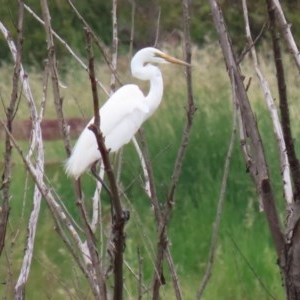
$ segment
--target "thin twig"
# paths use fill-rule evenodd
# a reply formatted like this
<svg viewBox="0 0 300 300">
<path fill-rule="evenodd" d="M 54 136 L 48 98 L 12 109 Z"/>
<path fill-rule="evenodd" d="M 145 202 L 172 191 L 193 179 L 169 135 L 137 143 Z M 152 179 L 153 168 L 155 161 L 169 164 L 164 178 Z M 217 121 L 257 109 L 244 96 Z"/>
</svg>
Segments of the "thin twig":
<svg viewBox="0 0 300 300">
<path fill-rule="evenodd" d="M 259 33 L 256 37 L 252 44 L 247 43 L 246 47 L 245 47 L 240 55 L 237 60 L 237 64 L 240 64 L 246 55 L 246 54 L 250 52 L 252 47 L 254 47 L 260 39 L 266 28 L 267 22 L 265 22 L 262 27 Z M 246 89 L 247 91 L 247 88 Z"/>
<path fill-rule="evenodd" d="M 279 0 L 272 0 L 273 7 L 275 11 L 275 16 L 278 23 L 282 32 L 282 34 L 286 41 L 287 46 L 294 59 L 299 72 L 300 72 L 300 59 L 299 50 L 296 43 L 292 33 L 291 30 L 291 24 L 288 24 L 287 22 L 280 3 Z"/>
<path fill-rule="evenodd" d="M 63 40 L 51 27 L 51 31 L 53 35 L 66 49 L 71 55 L 79 64 L 87 73 L 88 71 L 88 67 L 79 57 L 68 44 L 65 40 Z M 25 4 L 24 3 L 24 8 L 41 24 L 44 26 L 45 23 L 44 22 L 30 7 Z M 108 97 L 109 95 L 109 93 L 105 87 L 99 80 L 100 79 L 96 79 L 97 83 L 105 93 Z"/>
<path fill-rule="evenodd" d="M 157 19 L 156 32 L 154 44 L 154 47 L 157 47 L 158 45 L 159 37 L 160 29 L 160 25 L 161 11 L 161 7 L 159 7 L 158 10 L 158 15 Z"/>
<path fill-rule="evenodd" d="M 156 189 L 155 184 L 154 175 L 150 159 L 150 157 L 147 144 L 146 139 L 143 128 L 142 127 L 138 130 L 138 134 L 141 142 L 141 154 L 143 158 L 142 162 L 141 163 L 143 167 L 145 179 L 148 180 L 147 195 L 151 196 L 150 197 L 151 205 L 153 206 L 156 220 L 157 224 L 158 225 L 161 219 L 161 211 L 159 203 Z"/>
<path fill-rule="evenodd" d="M 151 196 L 150 183 L 148 171 L 143 153 L 141 150 L 135 137 L 134 136 L 132 140 L 139 157 L 141 164 L 144 176 L 145 183 L 144 184 L 144 190 L 150 200 L 151 198 Z"/>
<path fill-rule="evenodd" d="M 226 192 L 227 185 L 231 160 L 236 132 L 237 111 L 235 105 L 233 105 L 232 114 L 232 127 L 230 139 L 227 153 L 223 170 L 223 175 L 216 213 L 215 219 L 213 227 L 213 231 L 211 239 L 209 255 L 208 261 L 205 273 L 197 293 L 196 299 L 201 299 L 204 291 L 210 278 L 215 256 L 220 227 L 221 215 Z M 233 99 L 235 99 L 235 89 L 232 85 L 232 91 Z"/>
<path fill-rule="evenodd" d="M 161 220 L 158 231 L 159 240 L 158 245 L 155 271 L 153 281 L 153 298 L 156 299 L 159 297 L 159 288 L 163 283 L 164 277 L 162 272 L 163 254 L 166 250 L 168 246 L 168 240 L 166 231 L 174 203 L 174 195 L 180 175 L 189 140 L 193 118 L 197 109 L 195 105 L 193 97 L 191 68 L 187 67 L 186 70 L 187 96 L 186 121 L 183 131 L 179 150 L 178 150 L 171 179 L 171 182 L 166 201 L 166 203 Z M 184 31 L 185 43 L 185 50 L 186 60 L 189 64 L 191 61 L 191 50 L 190 27 L 190 4 L 188 0 L 183 0 L 182 4 L 183 6 Z M 175 290 L 177 299 L 182 299 L 179 285 L 177 280 L 173 280 L 174 290 Z M 175 272 L 175 270 L 171 270 L 171 272 Z M 178 278 L 173 276 L 172 278 Z"/>
<path fill-rule="evenodd" d="M 111 63 L 110 64 L 109 56 L 105 48 L 106 48 L 104 44 L 100 41 L 96 34 L 94 33 L 92 29 L 83 17 L 79 12 L 74 5 L 71 0 L 68 0 L 68 3 L 76 15 L 79 19 L 84 25 L 88 30 L 93 38 L 93 39 L 100 50 L 105 61 L 107 65 L 110 69 L 113 74 L 114 72 L 114 75 L 117 81 L 120 85 L 122 85 L 121 81 L 119 78 L 118 74 L 115 72 L 113 67 Z"/>
<path fill-rule="evenodd" d="M 112 40 L 112 58 L 111 67 L 112 65 L 111 82 L 110 86 L 111 88 L 111 92 L 112 94 L 115 90 L 116 86 L 116 81 L 117 67 L 118 47 L 118 32 L 117 13 L 117 2 L 118 1 L 114 0 L 112 2 L 112 31 L 113 29 L 112 35 L 113 33 Z"/>
<path fill-rule="evenodd" d="M 143 283 L 142 271 L 143 259 L 140 252 L 140 248 L 138 246 L 137 250 L 138 262 L 138 271 L 139 269 L 138 274 L 138 300 L 141 300 L 142 298 L 142 281 Z"/>
<path fill-rule="evenodd" d="M 247 266 L 253 274 L 259 284 L 270 298 L 274 300 L 276 300 L 276 299 L 272 294 L 271 292 L 262 280 L 259 275 L 255 270 L 248 259 L 247 258 L 243 253 L 232 236 L 230 235 L 232 234 L 228 234 L 229 237 L 234 247 L 240 255 L 245 262 Z"/>
<path fill-rule="evenodd" d="M 131 0 L 130 2 L 132 6 L 131 13 L 131 22 L 130 39 L 129 56 L 131 59 L 133 54 L 134 38 L 135 21 L 135 11 L 136 7 L 135 0 Z"/>
<path fill-rule="evenodd" d="M 179 278 L 177 274 L 175 264 L 173 260 L 172 253 L 171 255 L 170 247 L 168 246 L 165 251 L 164 254 L 170 271 L 173 284 L 174 290 L 176 297 L 176 299 L 183 299 L 181 288 L 179 282 Z"/>
<path fill-rule="evenodd" d="M 97 176 L 97 177 L 102 180 L 97 180 L 96 188 L 94 194 L 92 198 L 93 206 L 93 210 L 92 220 L 90 226 L 93 232 L 97 231 L 96 230 L 97 225 L 99 222 L 99 206 L 101 205 L 101 201 L 100 197 L 103 185 L 104 169 L 101 164 L 100 168 L 99 173 Z"/>
<path fill-rule="evenodd" d="M 62 104 L 62 98 L 60 94 L 58 74 L 57 67 L 57 63 L 54 42 L 51 25 L 51 18 L 49 10 L 47 0 L 41 0 L 41 5 L 47 39 L 48 58 L 51 75 L 53 92 L 54 98 L 55 107 L 64 143 L 66 153 L 68 157 L 71 155 L 71 144 L 70 139 L 69 128 L 67 123 L 65 119 Z"/>
</svg>

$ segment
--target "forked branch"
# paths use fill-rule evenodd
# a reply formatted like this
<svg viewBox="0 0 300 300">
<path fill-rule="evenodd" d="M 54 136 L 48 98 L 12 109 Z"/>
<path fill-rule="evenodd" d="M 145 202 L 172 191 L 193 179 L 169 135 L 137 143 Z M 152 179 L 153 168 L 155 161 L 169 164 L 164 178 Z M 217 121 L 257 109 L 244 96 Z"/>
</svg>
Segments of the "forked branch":
<svg viewBox="0 0 300 300">
<path fill-rule="evenodd" d="M 113 261 L 114 279 L 114 300 L 122 299 L 123 295 L 123 253 L 125 246 L 124 226 L 128 218 L 127 214 L 123 211 L 113 169 L 109 157 L 109 152 L 106 147 L 103 135 L 100 129 L 100 125 L 101 121 L 99 111 L 99 104 L 96 81 L 95 79 L 94 62 L 91 39 L 91 31 L 86 27 L 87 48 L 89 63 L 89 73 L 93 97 L 94 111 L 94 123 L 90 125 L 89 129 L 94 133 L 97 141 L 98 148 L 101 154 L 101 158 L 103 162 L 105 171 L 109 182 L 111 204 L 113 209 L 112 222 L 113 245 L 114 255 Z"/>
</svg>

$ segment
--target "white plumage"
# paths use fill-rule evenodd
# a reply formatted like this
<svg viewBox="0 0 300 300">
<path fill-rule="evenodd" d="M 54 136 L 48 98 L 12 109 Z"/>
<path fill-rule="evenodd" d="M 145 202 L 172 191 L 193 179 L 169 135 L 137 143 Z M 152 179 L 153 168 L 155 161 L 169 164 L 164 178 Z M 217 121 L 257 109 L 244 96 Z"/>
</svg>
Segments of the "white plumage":
<svg viewBox="0 0 300 300">
<path fill-rule="evenodd" d="M 104 136 L 106 148 L 113 152 L 118 150 L 125 144 L 129 142 L 145 120 L 149 118 L 155 111 L 159 105 L 161 101 L 163 93 L 163 82 L 161 72 L 157 67 L 149 63 L 167 63 L 169 62 L 184 65 L 189 65 L 185 62 L 169 56 L 157 49 L 149 47 L 141 50 L 134 56 L 131 62 L 131 71 L 133 76 L 142 80 L 150 80 L 150 90 L 146 97 L 138 86 L 133 84 L 129 84 L 122 87 L 113 94 L 100 109 L 100 129 Z M 93 117 L 79 137 L 74 147 L 70 158 L 66 161 L 65 168 L 67 174 L 77 179 L 95 162 L 101 158 L 94 133 L 87 127 L 95 121 Z"/>
</svg>

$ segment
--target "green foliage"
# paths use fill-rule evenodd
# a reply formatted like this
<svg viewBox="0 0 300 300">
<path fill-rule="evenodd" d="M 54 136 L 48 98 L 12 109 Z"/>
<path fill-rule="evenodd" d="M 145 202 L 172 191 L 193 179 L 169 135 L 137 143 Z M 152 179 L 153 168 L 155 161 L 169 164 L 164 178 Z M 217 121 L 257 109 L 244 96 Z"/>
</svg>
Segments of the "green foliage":
<svg viewBox="0 0 300 300">
<path fill-rule="evenodd" d="M 83 25 L 79 20 L 66 1 L 48 1 L 51 18 L 51 23 L 52 29 L 58 33 L 69 45 L 85 57 L 85 41 Z M 24 24 L 23 59 L 23 63 L 28 64 L 35 64 L 42 66 L 44 61 L 48 55 L 45 34 L 45 30 L 41 24 L 30 14 L 25 10 Z M 89 1 L 89 3 L 82 1 L 76 1 L 75 6 L 103 42 L 109 45 L 111 38 L 111 5 L 109 1 Z M 8 29 L 14 38 L 16 37 L 17 11 L 17 1 L 0 0 L 3 2 L 0 14 L 0 19 Z M 0 40 L 0 60 L 5 61 L 10 60 L 10 55 L 6 42 L 3 37 Z M 42 20 L 42 15 L 40 5 L 40 1 L 34 0 L 27 4 Z M 66 59 L 66 51 L 63 45 L 58 42 L 56 44 L 56 52 L 59 59 L 63 61 Z"/>
<path fill-rule="evenodd" d="M 158 31 L 159 46 L 163 42 L 170 42 L 170 37 L 182 31 L 182 1 L 176 0 L 157 1 L 159 0 L 145 1 L 135 1 L 134 28 L 134 35 L 133 44 L 135 48 L 153 45 Z M 86 58 L 83 26 L 66 1 L 48 1 L 53 29 L 73 48 L 82 56 Z M 112 40 L 111 1 L 102 1 L 92 0 L 87 2 L 83 1 L 75 1 L 74 4 L 101 40 L 109 47 Z M 47 51 L 44 28 L 25 10 L 24 35 L 24 63 L 43 66 L 43 62 L 47 57 Z M 211 16 L 209 3 L 205 1 L 191 1 L 191 35 L 194 42 L 199 46 L 203 46 L 209 41 L 217 39 Z M 246 45 L 242 6 L 240 1 L 222 0 L 220 4 L 224 14 L 234 46 L 240 51 Z M 130 1 L 118 1 L 118 27 L 120 52 L 125 46 L 126 50 L 130 41 L 132 22 L 132 6 Z M 265 1 L 248 1 L 250 22 L 253 36 L 258 36 L 263 26 L 268 20 Z M 0 19 L 9 30 L 14 38 L 16 37 L 17 9 L 17 1 L 1 0 Z M 292 29 L 296 40 L 299 35 L 299 20 L 298 16 L 299 6 L 298 1 L 286 1 L 281 1 L 288 20 L 292 25 Z M 11 56 L 3 36 L 0 40 L 0 62 L 11 61 Z M 61 65 L 67 59 L 66 52 L 60 43 L 56 41 L 57 56 Z M 27 5 L 41 17 L 40 1 L 32 0 Z M 266 28 L 262 35 L 263 39 L 267 38 Z M 159 30 L 156 29 L 159 24 Z"/>
</svg>

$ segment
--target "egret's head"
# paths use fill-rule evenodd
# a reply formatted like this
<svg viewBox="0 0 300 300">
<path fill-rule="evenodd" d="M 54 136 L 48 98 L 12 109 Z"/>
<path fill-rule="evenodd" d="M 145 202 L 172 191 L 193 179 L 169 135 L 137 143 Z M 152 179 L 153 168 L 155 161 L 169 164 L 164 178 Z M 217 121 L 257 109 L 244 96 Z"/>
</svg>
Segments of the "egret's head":
<svg viewBox="0 0 300 300">
<path fill-rule="evenodd" d="M 163 52 L 157 49 L 153 48 L 151 49 L 154 49 L 153 56 L 155 57 L 152 59 L 158 63 L 170 63 L 182 65 L 186 66 L 190 66 L 190 64 L 184 61 L 178 59 L 174 57 L 170 56 Z"/>
<path fill-rule="evenodd" d="M 170 56 L 159 50 L 155 48 L 151 47 L 147 47 L 142 49 L 135 54 L 131 62 L 131 71 L 133 76 L 142 80 L 150 80 L 154 74 L 161 75 L 159 69 L 152 65 L 155 64 L 170 63 L 182 65 L 187 66 L 191 65 L 183 61 Z"/>
<path fill-rule="evenodd" d="M 142 49 L 136 53 L 132 60 L 132 64 L 140 64 L 144 65 L 148 63 L 157 64 L 168 63 L 172 63 L 186 66 L 190 66 L 191 65 L 183 61 L 168 55 L 165 53 L 155 48 L 151 47 L 147 47 Z"/>
</svg>

